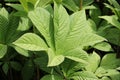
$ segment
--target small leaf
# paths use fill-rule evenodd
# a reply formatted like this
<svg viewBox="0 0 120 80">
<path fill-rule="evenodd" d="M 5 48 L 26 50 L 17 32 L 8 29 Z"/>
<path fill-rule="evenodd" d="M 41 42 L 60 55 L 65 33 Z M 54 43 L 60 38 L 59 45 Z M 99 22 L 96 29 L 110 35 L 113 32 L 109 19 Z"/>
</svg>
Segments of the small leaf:
<svg viewBox="0 0 120 80">
<path fill-rule="evenodd" d="M 47 46 L 43 39 L 42 39 L 37 35 L 33 33 L 27 33 L 25 34 L 17 40 L 14 42 L 12 43 L 15 44 L 17 46 L 22 48 L 26 50 L 37 51 L 43 50 L 47 50 Z"/>
<path fill-rule="evenodd" d="M 7 52 L 7 45 L 0 44 L 0 58 L 3 58 L 4 56 Z"/>
<path fill-rule="evenodd" d="M 6 75 L 7 75 L 9 68 L 9 67 L 8 63 L 4 63 L 4 65 L 2 67 L 3 70 Z"/>
</svg>

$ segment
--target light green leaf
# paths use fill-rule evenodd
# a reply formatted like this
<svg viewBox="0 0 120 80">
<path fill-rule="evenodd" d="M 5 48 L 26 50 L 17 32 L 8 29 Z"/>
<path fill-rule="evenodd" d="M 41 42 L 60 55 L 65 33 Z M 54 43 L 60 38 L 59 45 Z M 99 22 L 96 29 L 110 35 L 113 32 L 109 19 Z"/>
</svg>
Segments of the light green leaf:
<svg viewBox="0 0 120 80">
<path fill-rule="evenodd" d="M 116 16 L 112 15 L 114 16 L 101 16 L 100 18 L 104 19 L 109 23 L 116 27 L 116 28 L 120 29 L 120 23 L 117 19 Z"/>
<path fill-rule="evenodd" d="M 37 51 L 43 50 L 47 50 L 47 46 L 43 39 L 42 39 L 37 35 L 33 33 L 27 33 L 25 34 L 17 40 L 14 42 L 12 43 L 15 44 L 17 46 L 22 48 L 26 50 Z"/>
<path fill-rule="evenodd" d="M 87 71 L 95 72 L 98 67 L 100 63 L 100 56 L 96 53 L 94 52 L 91 54 L 90 55 L 88 58 L 88 62 L 89 64 L 85 67 Z"/>
<path fill-rule="evenodd" d="M 79 71 L 81 72 L 76 72 L 71 75 L 70 78 L 70 79 L 77 80 L 98 80 L 98 79 L 92 72 L 86 71 Z"/>
<path fill-rule="evenodd" d="M 76 49 L 71 50 L 67 52 L 66 52 L 63 54 L 65 57 L 70 59 L 84 64 L 88 64 L 87 61 L 88 57 L 87 53 L 80 48 L 76 48 Z"/>
<path fill-rule="evenodd" d="M 70 10 L 75 12 L 79 10 L 79 7 L 75 4 L 74 0 L 63 0 L 62 3 L 62 4 Z"/>
<path fill-rule="evenodd" d="M 106 54 L 103 58 L 101 62 L 100 66 L 106 69 L 114 69 L 120 66 L 120 59 L 118 59 L 116 58 L 116 54 L 114 53 L 115 54 L 110 53 L 112 54 Z"/>
<path fill-rule="evenodd" d="M 99 50 L 104 51 L 112 51 L 111 45 L 109 43 L 105 42 L 101 42 L 96 44 L 93 46 L 93 47 Z"/>
<path fill-rule="evenodd" d="M 46 75 L 41 79 L 39 80 L 62 80 L 64 79 L 60 76 L 56 75 Z"/>
<path fill-rule="evenodd" d="M 7 52 L 7 45 L 0 44 L 0 58 L 3 58 L 4 56 Z"/>
<path fill-rule="evenodd" d="M 12 68 L 18 71 L 20 71 L 22 69 L 22 65 L 20 63 L 13 61 L 11 61 L 10 64 Z"/>
<path fill-rule="evenodd" d="M 101 67 L 99 67 L 95 73 L 97 77 L 102 77 L 100 78 L 105 77 L 109 77 L 110 79 L 111 80 L 115 80 L 113 79 L 118 80 L 120 79 L 120 72 L 114 69 L 105 68 Z M 104 80 L 103 78 L 102 80 Z M 106 80 L 106 79 L 105 78 L 105 80 Z"/>
<path fill-rule="evenodd" d="M 54 7 L 55 5 L 54 10 L 54 31 L 55 45 L 56 51 L 58 52 L 62 51 L 60 49 L 63 44 L 64 40 L 65 41 L 69 28 L 69 16 L 67 12 L 63 6 L 61 5 L 57 5 L 55 2 L 54 5 L 55 3 Z"/>
<path fill-rule="evenodd" d="M 108 76 L 113 80 L 120 80 L 120 72 L 114 69 L 115 70 L 110 69 L 112 70 L 107 70 L 107 73 L 105 74 L 102 75 L 104 76 Z"/>
<path fill-rule="evenodd" d="M 112 80 L 108 77 L 101 77 L 103 78 L 99 80 Z"/>
<path fill-rule="evenodd" d="M 76 12 L 72 15 L 71 16 L 70 21 L 71 19 L 70 24 L 70 29 L 67 31 L 69 31 L 67 35 L 66 40 L 64 43 L 66 45 L 63 45 L 63 50 L 64 48 L 64 47 L 68 49 L 70 49 L 78 47 L 81 43 L 82 42 L 86 40 L 86 39 L 83 38 L 88 38 L 89 35 L 86 33 L 92 33 L 92 29 L 85 23 L 87 23 L 86 18 L 85 12 L 86 11 L 82 10 L 78 12 Z M 70 44 L 73 42 L 74 42 L 74 44 Z M 84 44 L 83 42 L 82 44 Z"/>
<path fill-rule="evenodd" d="M 50 47 L 53 48 L 54 44 L 53 40 L 54 42 L 53 37 L 53 28 L 52 19 L 50 13 L 46 10 L 42 8 L 39 7 L 37 8 L 33 11 L 30 11 L 28 15 L 31 20 L 40 33 L 42 34 Z"/>
<path fill-rule="evenodd" d="M 64 56 L 62 55 L 57 55 L 57 53 L 56 53 L 51 49 L 49 47 L 48 52 L 48 58 L 49 56 L 48 66 L 56 66 L 60 64 L 64 61 Z"/>
</svg>

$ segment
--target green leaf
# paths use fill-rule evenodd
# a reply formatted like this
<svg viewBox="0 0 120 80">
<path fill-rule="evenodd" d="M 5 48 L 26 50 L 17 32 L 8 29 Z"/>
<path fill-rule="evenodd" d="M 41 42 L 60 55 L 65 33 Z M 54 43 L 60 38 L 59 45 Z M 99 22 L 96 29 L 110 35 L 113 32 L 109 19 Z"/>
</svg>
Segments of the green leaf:
<svg viewBox="0 0 120 80">
<path fill-rule="evenodd" d="M 83 6 L 87 6 L 95 1 L 93 0 L 83 0 Z"/>
<path fill-rule="evenodd" d="M 22 69 L 22 65 L 20 63 L 13 61 L 11 61 L 10 64 L 12 68 L 18 71 L 20 71 Z"/>
<path fill-rule="evenodd" d="M 120 70 L 120 67 L 118 67 L 117 70 Z"/>
<path fill-rule="evenodd" d="M 4 63 L 4 65 L 2 67 L 3 70 L 6 75 L 7 75 L 9 68 L 9 67 L 8 63 Z"/>
<path fill-rule="evenodd" d="M 114 7 L 120 9 L 120 6 L 118 2 L 113 0 L 108 0 Z"/>
<path fill-rule="evenodd" d="M 120 29 L 120 23 L 117 19 L 116 16 L 112 15 L 114 16 L 101 16 L 100 18 L 104 19 L 109 23 L 116 27 L 116 28 Z"/>
<path fill-rule="evenodd" d="M 70 79 L 77 80 L 98 80 L 98 79 L 92 72 L 86 71 L 80 71 L 82 72 L 77 72 L 73 73 L 70 77 Z"/>
<path fill-rule="evenodd" d="M 103 77 L 109 77 L 110 79 L 111 80 L 115 80 L 113 79 L 118 80 L 120 79 L 120 72 L 114 69 L 105 68 L 101 67 L 99 67 L 95 73 L 96 75 L 97 76 L 102 78 Z M 104 80 L 103 78 L 102 80 Z M 106 79 L 105 78 L 105 80 L 106 80 Z"/>
<path fill-rule="evenodd" d="M 90 9 L 90 12 L 89 12 L 91 19 L 95 22 L 98 27 L 101 19 L 97 16 L 101 16 L 102 13 L 101 12 L 100 8 L 96 5 L 94 5 L 95 9 Z"/>
<path fill-rule="evenodd" d="M 64 40 L 65 41 L 69 28 L 69 16 L 67 12 L 63 6 L 61 5 L 57 5 L 55 2 L 54 5 L 55 3 L 54 8 L 54 33 L 55 43 L 55 47 L 57 52 L 59 53 L 63 50 L 60 49 L 63 44 Z"/>
<path fill-rule="evenodd" d="M 24 56 L 29 57 L 29 51 L 24 49 L 17 46 L 14 46 L 15 50 L 20 54 Z"/>
<path fill-rule="evenodd" d="M 120 35 L 120 30 L 119 29 L 108 26 L 109 27 L 105 26 L 108 28 L 104 28 L 100 30 L 99 28 L 99 35 L 100 35 L 106 38 L 108 41 L 109 42 L 113 44 L 118 45 L 120 46 L 120 37 L 119 33 Z"/>
<path fill-rule="evenodd" d="M 21 17 L 21 21 L 19 21 L 19 25 L 17 29 L 19 31 L 25 31 L 30 29 L 31 25 L 31 23 L 29 19 L 24 17 Z"/>
<path fill-rule="evenodd" d="M 0 58 L 3 58 L 4 56 L 7 52 L 7 45 L 0 44 Z"/>
<path fill-rule="evenodd" d="M 22 32 L 20 33 L 15 30 L 17 29 L 19 22 L 19 18 L 15 16 L 12 14 L 10 14 L 9 17 L 9 23 L 7 27 L 6 34 L 6 42 L 7 44 L 11 43 L 17 39 L 19 36 L 20 38 L 20 36 Z"/>
<path fill-rule="evenodd" d="M 62 69 L 62 71 L 65 76 L 69 76 L 71 73 L 75 72 L 74 67 L 79 63 L 70 59 L 68 59 L 66 58 L 62 64 L 60 66 Z M 80 66 L 79 69 L 80 71 Z M 80 64 L 81 64 L 81 63 L 80 62 Z"/>
<path fill-rule="evenodd" d="M 15 44 L 17 46 L 22 48 L 26 50 L 37 51 L 43 50 L 47 50 L 47 46 L 43 39 L 42 39 L 37 35 L 33 33 L 27 33 L 25 34 L 17 40 L 14 42 L 12 43 Z"/>
<path fill-rule="evenodd" d="M 106 40 L 102 37 L 92 33 L 93 30 L 92 30 L 90 26 L 89 27 L 87 23 L 86 25 L 87 22 L 85 12 L 86 11 L 82 10 L 78 12 L 76 12 L 72 15 L 70 21 L 71 19 L 70 24 L 71 22 L 70 27 L 68 34 L 66 38 L 66 41 L 64 42 L 63 49 L 64 49 L 68 50 L 73 49 L 79 46 L 83 47 L 84 46 L 94 45 L 95 44 L 104 40 Z M 73 42 L 74 42 L 74 44 L 70 44 Z"/>
<path fill-rule="evenodd" d="M 37 8 L 33 11 L 30 11 L 28 15 L 31 20 L 40 33 L 41 33 L 47 42 L 50 47 L 53 48 L 54 47 L 54 43 L 53 40 L 54 42 L 53 37 L 53 28 L 52 19 L 50 13 L 46 10 L 42 8 L 39 7 Z"/>
<path fill-rule="evenodd" d="M 20 0 L 20 2 L 24 8 L 24 10 L 28 12 L 30 7 L 28 3 L 33 4 L 31 5 L 35 5 L 35 4 L 37 0 Z"/>
<path fill-rule="evenodd" d="M 79 7 L 75 4 L 74 0 L 63 0 L 62 3 L 62 4 L 70 10 L 75 12 L 79 10 Z"/>
<path fill-rule="evenodd" d="M 80 48 L 75 48 L 77 49 L 70 50 L 67 52 L 66 52 L 63 54 L 65 57 L 70 59 L 84 64 L 88 64 L 87 61 L 88 57 L 87 53 Z"/>
<path fill-rule="evenodd" d="M 5 43 L 5 38 L 6 34 L 9 21 L 8 18 L 8 13 L 3 7 L 0 11 L 0 43 Z"/>
<path fill-rule="evenodd" d="M 19 11 L 24 11 L 24 7 L 23 9 L 22 5 L 18 4 L 5 4 Z"/>
<path fill-rule="evenodd" d="M 0 11 L 0 15 L 6 17 L 4 18 L 8 19 L 8 14 L 9 14 L 5 8 L 2 8 Z"/>
<path fill-rule="evenodd" d="M 115 54 L 110 53 L 112 54 L 106 54 L 103 58 L 101 62 L 100 66 L 106 69 L 114 69 L 120 66 L 120 59 L 118 59 L 116 58 L 116 54 L 114 53 Z"/>
<path fill-rule="evenodd" d="M 116 79 L 114 80 L 119 80 L 120 78 L 120 72 L 116 70 L 107 70 L 107 73 L 102 75 L 105 76 L 109 76 L 112 80 Z"/>
<path fill-rule="evenodd" d="M 48 73 L 51 73 L 52 71 L 52 67 L 47 67 L 48 63 L 48 58 L 47 54 L 39 52 L 38 54 L 41 55 L 39 57 L 36 55 L 38 58 L 36 58 L 34 59 L 34 63 L 42 70 Z"/>
<path fill-rule="evenodd" d="M 62 80 L 64 79 L 60 76 L 56 75 L 46 75 L 41 79 L 39 80 Z"/>
<path fill-rule="evenodd" d="M 94 52 L 91 54 L 90 55 L 88 58 L 88 62 L 89 64 L 85 67 L 87 71 L 94 72 L 95 72 L 98 67 L 100 63 L 100 56 L 96 53 Z"/>
<path fill-rule="evenodd" d="M 52 49 L 49 48 L 48 51 L 48 58 L 49 56 L 48 66 L 56 66 L 60 64 L 64 61 L 64 56 L 63 55 L 59 55 L 55 53 Z"/>
<path fill-rule="evenodd" d="M 24 65 L 24 67 L 22 69 L 22 76 L 23 80 L 31 80 L 34 74 L 34 66 L 31 60 L 28 60 Z"/>
<path fill-rule="evenodd" d="M 35 3 L 35 7 L 44 7 L 48 4 L 52 2 L 52 0 L 37 0 L 36 5 Z"/>
<path fill-rule="evenodd" d="M 109 43 L 105 42 L 101 42 L 96 44 L 93 46 L 93 47 L 99 50 L 104 51 L 112 51 L 111 45 Z"/>
</svg>

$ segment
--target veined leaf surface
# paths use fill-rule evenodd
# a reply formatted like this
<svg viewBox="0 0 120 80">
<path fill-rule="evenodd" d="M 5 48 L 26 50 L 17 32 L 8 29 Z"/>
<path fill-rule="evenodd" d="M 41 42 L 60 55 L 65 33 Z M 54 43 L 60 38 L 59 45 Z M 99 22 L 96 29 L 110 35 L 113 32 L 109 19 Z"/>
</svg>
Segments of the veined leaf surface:
<svg viewBox="0 0 120 80">
<path fill-rule="evenodd" d="M 15 44 L 17 46 L 22 48 L 26 50 L 37 51 L 43 50 L 47 50 L 47 46 L 43 39 L 42 39 L 37 35 L 33 33 L 27 33 L 25 34 L 17 40 L 14 42 L 12 43 Z"/>
</svg>

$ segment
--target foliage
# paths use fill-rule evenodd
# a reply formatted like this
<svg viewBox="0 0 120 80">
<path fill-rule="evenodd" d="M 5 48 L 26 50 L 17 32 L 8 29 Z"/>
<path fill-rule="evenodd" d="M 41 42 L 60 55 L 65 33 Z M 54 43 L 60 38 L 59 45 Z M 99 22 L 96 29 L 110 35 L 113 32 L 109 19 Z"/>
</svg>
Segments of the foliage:
<svg viewBox="0 0 120 80">
<path fill-rule="evenodd" d="M 10 80 L 18 80 L 18 77 L 20 77 L 20 80 L 120 80 L 120 61 L 119 57 L 120 35 L 119 37 L 120 29 L 120 21 L 119 23 L 120 17 L 120 6 L 118 2 L 113 0 L 106 0 L 102 1 L 98 0 L 4 0 L 0 4 L 1 4 L 0 9 L 0 69 L 2 76 L 6 80 L 10 77 Z"/>
</svg>

